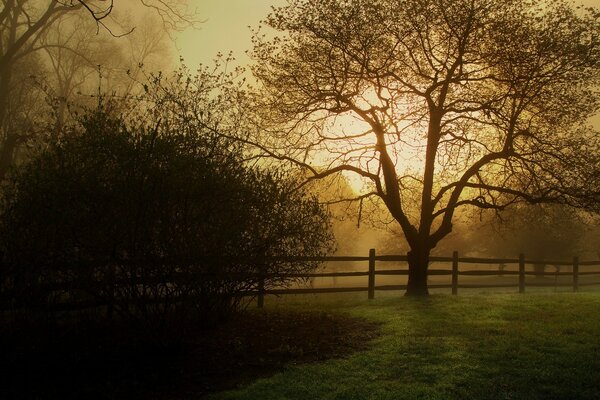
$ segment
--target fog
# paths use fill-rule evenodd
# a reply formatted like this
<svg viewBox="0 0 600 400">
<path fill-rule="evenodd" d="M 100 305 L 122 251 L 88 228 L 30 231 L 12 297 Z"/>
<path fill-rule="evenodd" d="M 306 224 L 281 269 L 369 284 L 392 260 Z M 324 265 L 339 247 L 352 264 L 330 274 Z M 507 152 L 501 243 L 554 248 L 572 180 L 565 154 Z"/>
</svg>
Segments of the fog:
<svg viewBox="0 0 600 400">
<path fill-rule="evenodd" d="M 35 42 L 23 48 L 11 67 L 10 81 L 9 100 L 5 108 L 7 115 L 5 125 L 13 128 L 12 133 L 4 138 L 0 163 L 0 172 L 3 177 L 10 166 L 26 162 L 31 152 L 84 110 L 98 104 L 104 96 L 115 98 L 133 96 L 142 91 L 148 78 L 159 70 L 168 73 L 178 67 L 180 57 L 192 71 L 200 64 L 211 66 L 218 53 L 232 53 L 236 60 L 230 64 L 245 66 L 252 61 L 246 53 L 251 46 L 251 28 L 266 16 L 272 6 L 281 5 L 283 1 L 263 0 L 250 2 L 243 0 L 230 1 L 198 0 L 183 4 L 187 13 L 177 24 L 171 23 L 177 15 L 166 16 L 152 8 L 117 3 L 108 18 L 97 21 L 85 10 L 67 12 L 53 20 L 43 32 L 36 33 Z M 452 233 L 433 250 L 432 255 L 450 256 L 455 249 L 462 256 L 515 258 L 522 252 L 532 259 L 567 260 L 577 255 L 582 259 L 600 258 L 600 225 L 596 215 L 559 206 L 534 206 L 516 205 L 498 213 L 490 211 L 463 213 L 455 221 Z M 337 242 L 337 255 L 366 255 L 372 247 L 380 254 L 406 254 L 408 247 L 396 222 L 390 220 L 381 203 L 366 202 L 332 206 L 333 227 Z M 337 183 L 345 191 L 360 195 L 362 189 L 348 182 Z M 331 266 L 337 270 L 364 268 L 361 263 Z M 49 123 L 56 125 L 53 131 L 39 128 Z M 596 128 L 600 127 L 600 115 L 592 119 Z M 581 3 L 587 6 L 595 5 L 596 1 L 588 0 Z M 41 12 L 32 2 L 31 10 Z M 2 34 L 9 32 L 6 25 Z"/>
<path fill-rule="evenodd" d="M 453 232 L 433 250 L 433 254 L 449 256 L 455 250 L 466 256 L 506 257 L 515 258 L 522 252 L 531 258 L 558 259 L 569 260 L 576 255 L 586 259 L 599 258 L 600 238 L 598 219 L 593 215 L 566 209 L 559 206 L 512 207 L 497 215 L 491 211 L 461 215 L 455 223 Z M 272 6 L 282 6 L 284 1 L 258 0 L 251 3 L 241 0 L 230 1 L 226 4 L 213 0 L 200 0 L 195 3 L 200 14 L 206 19 L 199 31 L 186 30 L 177 36 L 177 44 L 185 60 L 193 65 L 197 63 L 210 63 L 217 53 L 232 52 L 238 63 L 244 65 L 252 61 L 245 52 L 251 47 L 250 32 L 267 14 Z M 383 210 L 375 211 L 382 214 L 370 221 L 364 218 L 359 224 L 358 207 L 355 203 L 343 216 L 338 215 L 334 222 L 336 236 L 338 240 L 338 255 L 368 255 L 368 248 L 375 248 L 380 254 L 405 254 L 408 249 L 401 237 L 397 223 L 390 221 Z M 585 0 L 576 2 L 586 7 L 597 6 L 597 1 Z M 600 115 L 596 115 L 591 122 L 596 129 L 600 128 Z"/>
<path fill-rule="evenodd" d="M 600 11 L 597 0 L 116 0 L 1 0 L 0 11 L 0 398 L 231 398 L 410 398 L 600 398 L 598 352 L 600 291 Z"/>
</svg>

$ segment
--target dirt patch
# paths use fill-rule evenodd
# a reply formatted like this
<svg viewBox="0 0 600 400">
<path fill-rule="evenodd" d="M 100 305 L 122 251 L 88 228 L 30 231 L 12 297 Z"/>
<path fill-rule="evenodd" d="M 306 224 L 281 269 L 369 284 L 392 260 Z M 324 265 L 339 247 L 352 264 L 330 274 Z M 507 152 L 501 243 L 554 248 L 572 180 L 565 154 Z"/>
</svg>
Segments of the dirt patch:
<svg viewBox="0 0 600 400">
<path fill-rule="evenodd" d="M 249 383 L 258 378 L 271 375 L 289 364 L 315 362 L 346 356 L 357 350 L 365 349 L 380 332 L 378 324 L 337 314 L 264 312 L 258 310 L 240 315 L 212 331 L 197 330 L 185 340 L 165 345 L 150 344 L 110 330 L 96 329 L 92 331 L 62 332 L 39 332 L 27 335 L 0 335 L 0 399 L 72 399 L 76 398 L 99 399 L 113 399 L 158 398 L 169 399 L 198 398 L 208 393 L 234 388 Z"/>
</svg>

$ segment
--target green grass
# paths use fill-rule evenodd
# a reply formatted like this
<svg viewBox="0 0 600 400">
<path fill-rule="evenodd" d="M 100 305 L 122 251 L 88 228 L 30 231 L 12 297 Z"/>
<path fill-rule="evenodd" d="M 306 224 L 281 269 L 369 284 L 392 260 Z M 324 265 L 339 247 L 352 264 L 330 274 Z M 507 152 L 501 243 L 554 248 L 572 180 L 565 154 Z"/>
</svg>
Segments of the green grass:
<svg viewBox="0 0 600 400">
<path fill-rule="evenodd" d="M 352 354 L 346 358 L 315 364 L 289 366 L 282 372 L 235 391 L 212 394 L 209 399 L 445 399 L 600 399 L 600 293 L 556 293 L 500 294 L 433 295 L 427 299 L 407 299 L 396 292 L 381 294 L 373 301 L 364 300 L 363 295 L 309 296 L 267 298 L 267 309 L 312 310 L 344 313 L 381 322 L 383 333 L 368 350 Z"/>
</svg>

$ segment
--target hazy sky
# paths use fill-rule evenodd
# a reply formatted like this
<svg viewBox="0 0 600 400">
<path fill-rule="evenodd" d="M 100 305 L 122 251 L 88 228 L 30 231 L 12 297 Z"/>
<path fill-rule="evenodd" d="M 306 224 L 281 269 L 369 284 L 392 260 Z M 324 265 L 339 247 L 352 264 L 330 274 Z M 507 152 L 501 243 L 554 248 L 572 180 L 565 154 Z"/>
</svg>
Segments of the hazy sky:
<svg viewBox="0 0 600 400">
<path fill-rule="evenodd" d="M 209 64 L 218 52 L 227 53 L 232 50 L 240 64 L 245 64 L 249 61 L 244 52 L 251 47 L 251 35 L 249 26 L 256 27 L 261 19 L 268 15 L 272 5 L 284 5 L 286 0 L 190 0 L 190 5 L 196 8 L 200 17 L 206 20 L 199 31 L 189 30 L 179 35 L 177 45 L 188 66 L 193 67 L 200 63 Z"/>
<path fill-rule="evenodd" d="M 250 32 L 249 26 L 256 27 L 261 19 L 267 15 L 273 5 L 284 5 L 287 0 L 189 0 L 190 8 L 196 8 L 200 17 L 206 21 L 200 30 L 189 30 L 179 35 L 177 43 L 181 54 L 185 59 L 188 66 L 194 67 L 199 63 L 210 64 L 217 52 L 227 53 L 232 50 L 236 58 L 240 64 L 247 64 L 249 60 L 244 53 L 251 47 Z M 600 7 L 600 0 L 578 0 L 582 5 Z"/>
<path fill-rule="evenodd" d="M 249 26 L 256 27 L 260 21 L 270 12 L 272 6 L 282 5 L 286 4 L 286 0 L 190 0 L 190 8 L 196 8 L 200 17 L 205 20 L 200 30 L 187 30 L 179 35 L 177 41 L 179 52 L 176 56 L 182 55 L 188 67 L 195 68 L 199 63 L 210 64 L 218 52 L 227 53 L 231 50 L 240 65 L 245 65 L 250 61 L 244 52 L 251 48 L 251 34 Z M 586 6 L 600 7 L 600 0 L 580 0 L 579 2 Z M 600 128 L 600 115 L 596 115 L 591 121 L 596 128 Z"/>
</svg>

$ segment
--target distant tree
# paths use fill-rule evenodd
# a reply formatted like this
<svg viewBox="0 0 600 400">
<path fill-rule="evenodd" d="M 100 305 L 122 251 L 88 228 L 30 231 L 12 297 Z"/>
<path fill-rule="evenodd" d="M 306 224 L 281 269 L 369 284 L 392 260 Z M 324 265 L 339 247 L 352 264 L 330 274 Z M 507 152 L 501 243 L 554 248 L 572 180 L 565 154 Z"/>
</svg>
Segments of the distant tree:
<svg viewBox="0 0 600 400">
<path fill-rule="evenodd" d="M 254 140 L 262 153 L 307 169 L 317 179 L 343 172 L 356 175 L 369 183 L 370 190 L 359 197 L 379 197 L 397 222 L 409 246 L 409 273 L 407 295 L 426 295 L 430 251 L 452 231 L 455 213 L 463 207 L 500 210 L 514 203 L 558 203 L 578 206 L 598 204 L 599 136 L 585 121 L 598 110 L 600 67 L 600 11 L 573 7 L 568 1 L 482 0 L 290 0 L 286 6 L 276 7 L 254 36 L 253 73 L 262 85 L 255 99 L 262 129 Z"/>
<path fill-rule="evenodd" d="M 61 22 L 65 17 L 76 14 L 83 15 L 96 24 L 96 33 L 101 29 L 115 36 L 125 35 L 136 27 L 118 23 L 114 18 L 113 7 L 124 8 L 122 1 L 116 7 L 112 0 L 70 0 L 66 1 L 48 0 L 3 0 L 0 12 L 0 179 L 4 177 L 14 159 L 19 144 L 28 133 L 15 131 L 11 126 L 10 118 L 14 113 L 14 108 L 21 106 L 13 104 L 14 98 L 15 86 L 23 81 L 14 80 L 18 74 L 17 69 L 24 59 L 40 51 L 69 52 L 80 57 L 79 63 L 88 61 L 84 53 L 64 42 L 54 42 L 46 40 L 50 29 Z M 194 13 L 188 11 L 183 0 L 139 0 L 139 2 L 128 4 L 139 4 L 158 15 L 167 29 L 176 29 L 189 25 L 196 25 L 198 21 Z"/>
<path fill-rule="evenodd" d="M 588 257 L 597 258 L 593 251 L 599 235 L 593 233 L 593 228 L 588 220 L 589 214 L 560 205 L 545 205 L 539 204 L 531 206 L 512 207 L 504 212 L 501 220 L 497 218 L 488 221 L 490 234 L 496 233 L 496 241 L 489 241 L 489 249 L 504 256 L 509 254 L 513 256 L 520 253 L 526 253 L 526 258 L 541 261 L 534 266 L 536 272 L 541 275 L 545 271 L 546 265 L 545 261 L 557 260 L 562 261 L 569 261 L 575 256 L 582 258 Z"/>
<path fill-rule="evenodd" d="M 50 101 L 55 123 L 55 140 L 70 117 L 83 109 L 97 105 L 101 96 L 110 96 L 113 100 L 139 94 L 138 80 L 144 71 L 171 68 L 168 40 L 168 32 L 163 29 L 157 17 L 148 11 L 142 10 L 130 17 L 136 29 L 124 37 L 113 37 L 106 31 L 95 32 L 97 29 L 85 14 L 73 13 L 62 18 L 49 28 L 40 39 L 40 47 L 43 48 L 42 60 L 47 66 L 46 70 L 34 75 L 35 81 L 40 83 Z"/>
</svg>

